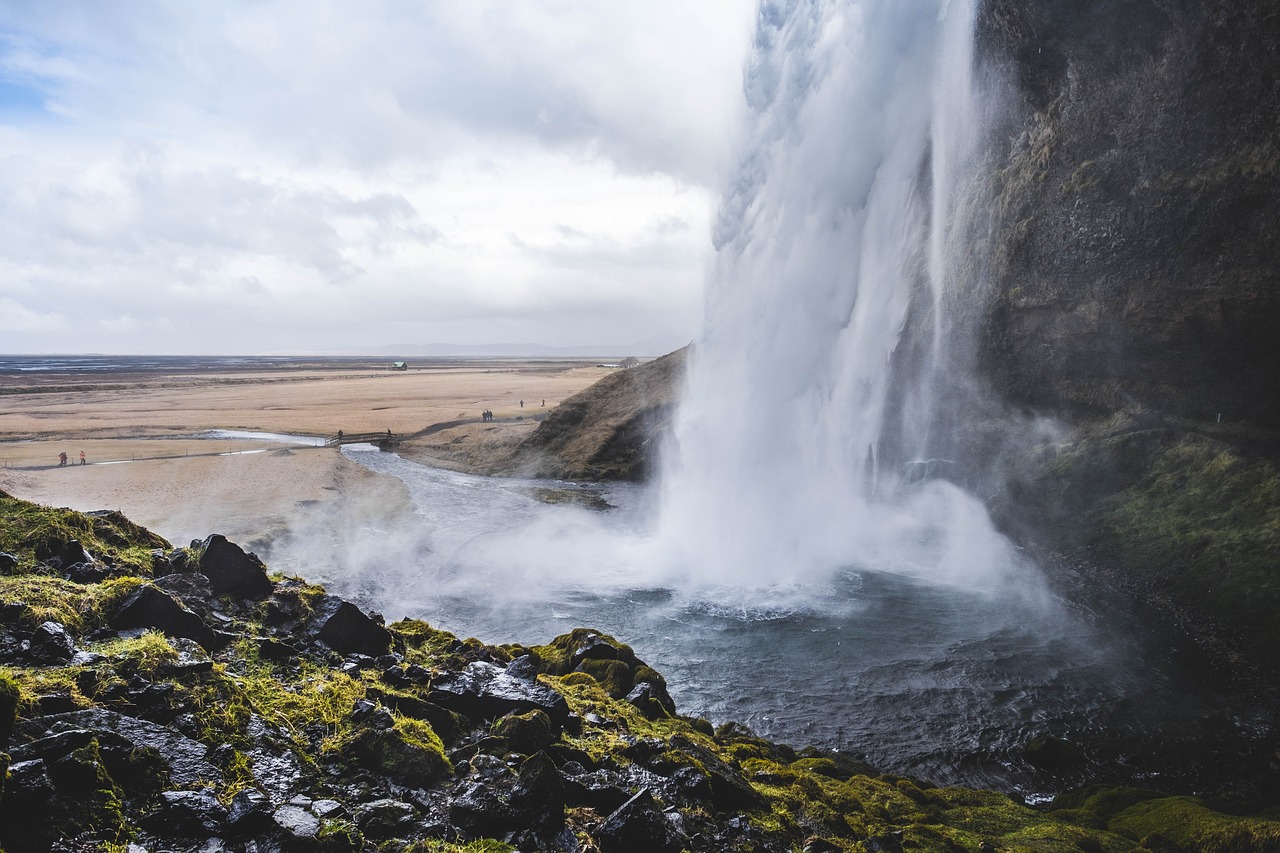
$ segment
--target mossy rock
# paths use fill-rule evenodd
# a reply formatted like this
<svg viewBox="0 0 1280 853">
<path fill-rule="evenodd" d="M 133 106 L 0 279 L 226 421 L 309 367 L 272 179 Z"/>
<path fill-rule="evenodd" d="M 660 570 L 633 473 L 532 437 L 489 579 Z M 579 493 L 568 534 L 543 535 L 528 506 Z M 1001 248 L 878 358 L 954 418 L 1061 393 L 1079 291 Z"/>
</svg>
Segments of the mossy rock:
<svg viewBox="0 0 1280 853">
<path fill-rule="evenodd" d="M 1181 847 L 1206 853 L 1235 853 L 1240 850 L 1261 853 L 1277 853 L 1280 849 L 1280 821 L 1222 814 L 1213 810 L 1200 800 L 1192 797 L 1165 797 L 1143 801 L 1122 811 L 1109 821 L 1109 828 L 1133 839 L 1157 834 L 1166 837 Z"/>
<path fill-rule="evenodd" d="M 496 736 L 504 739 L 513 752 L 528 755 L 541 751 L 556 741 L 557 733 L 550 717 L 543 710 L 535 709 L 524 714 L 509 714 L 498 719 L 492 726 L 492 733 Z"/>
<path fill-rule="evenodd" d="M 21 694 L 18 683 L 8 672 L 0 670 L 0 751 L 7 746 L 16 720 L 19 702 Z"/>
<path fill-rule="evenodd" d="M 442 742 L 427 722 L 402 717 L 396 720 L 392 728 L 383 730 L 365 729 L 356 734 L 347 749 L 359 766 L 384 775 L 398 784 L 421 788 L 429 787 L 453 769 L 445 754 Z"/>
<path fill-rule="evenodd" d="M 598 682 L 612 698 L 619 699 L 625 698 L 634 685 L 631 670 L 625 663 L 615 660 L 585 659 L 578 664 L 576 671 L 588 674 Z"/>
</svg>

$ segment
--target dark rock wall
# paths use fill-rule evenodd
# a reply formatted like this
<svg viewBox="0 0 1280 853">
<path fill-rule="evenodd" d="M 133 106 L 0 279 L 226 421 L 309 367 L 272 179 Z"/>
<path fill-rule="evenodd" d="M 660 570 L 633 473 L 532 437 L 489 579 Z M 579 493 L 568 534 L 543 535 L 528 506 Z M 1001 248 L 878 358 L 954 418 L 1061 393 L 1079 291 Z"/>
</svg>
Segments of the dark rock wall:
<svg viewBox="0 0 1280 853">
<path fill-rule="evenodd" d="M 979 368 L 1006 400 L 1076 419 L 1141 406 L 1195 419 L 1245 420 L 1280 427 L 1280 239 L 1280 5 L 1268 0 L 990 0 L 980 17 L 980 47 L 1015 89 L 1008 117 L 992 139 L 990 277 L 977 327 Z"/>
</svg>

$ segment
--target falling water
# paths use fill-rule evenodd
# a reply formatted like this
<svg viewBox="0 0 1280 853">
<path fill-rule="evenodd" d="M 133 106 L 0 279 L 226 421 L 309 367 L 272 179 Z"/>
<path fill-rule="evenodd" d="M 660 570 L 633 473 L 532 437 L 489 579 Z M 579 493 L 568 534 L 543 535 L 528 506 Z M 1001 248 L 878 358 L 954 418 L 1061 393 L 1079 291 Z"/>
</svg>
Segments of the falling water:
<svg viewBox="0 0 1280 853">
<path fill-rule="evenodd" d="M 738 173 L 725 195 L 717 227 L 718 267 L 708 292 L 706 329 L 692 360 L 689 385 L 665 479 L 663 532 L 692 574 L 712 585 L 754 586 L 775 590 L 851 564 L 983 589 L 1005 584 L 1016 561 L 978 502 L 947 482 L 909 477 L 928 447 L 934 386 L 951 380 L 943 302 L 952 280 L 952 253 L 963 224 L 956 192 L 972 162 L 978 101 L 972 69 L 974 4 L 969 0 L 800 0 L 763 3 L 745 89 L 752 116 Z M 926 327 L 909 365 L 902 345 L 911 320 Z"/>
</svg>

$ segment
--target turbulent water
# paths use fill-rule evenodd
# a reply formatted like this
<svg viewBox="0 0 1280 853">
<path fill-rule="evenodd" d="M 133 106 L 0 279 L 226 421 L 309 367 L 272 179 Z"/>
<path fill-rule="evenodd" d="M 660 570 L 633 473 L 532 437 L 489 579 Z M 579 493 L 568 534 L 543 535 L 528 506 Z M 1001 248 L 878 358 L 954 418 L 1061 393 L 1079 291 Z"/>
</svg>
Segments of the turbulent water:
<svg viewBox="0 0 1280 853">
<path fill-rule="evenodd" d="M 602 513 L 567 505 L 547 505 L 530 497 L 531 488 L 566 488 L 565 484 L 492 480 L 433 469 L 370 449 L 346 448 L 347 457 L 405 482 L 419 514 L 408 524 L 314 530 L 285 552 L 270 555 L 273 567 L 297 570 L 393 618 L 410 615 L 488 642 L 543 642 L 576 626 L 592 626 L 623 639 L 667 676 L 681 713 L 745 722 L 763 734 L 799 746 L 813 744 L 863 754 L 877 767 L 946 782 L 980 784 L 1034 795 L 1097 777 L 1199 782 L 1208 763 L 1247 747 L 1258 721 L 1221 700 L 1168 639 L 1141 628 L 1130 611 L 1111 607 L 1105 595 L 1072 588 L 1028 600 L 961 588 L 861 565 L 830 574 L 822 583 L 777 589 L 767 601 L 750 590 L 702 589 L 654 580 L 656 497 L 644 488 L 613 485 L 603 494 L 615 509 Z M 1033 737 L 1046 734 L 1072 741 L 1084 749 L 1081 763 L 1049 773 L 1027 762 L 1023 750 Z"/>
</svg>

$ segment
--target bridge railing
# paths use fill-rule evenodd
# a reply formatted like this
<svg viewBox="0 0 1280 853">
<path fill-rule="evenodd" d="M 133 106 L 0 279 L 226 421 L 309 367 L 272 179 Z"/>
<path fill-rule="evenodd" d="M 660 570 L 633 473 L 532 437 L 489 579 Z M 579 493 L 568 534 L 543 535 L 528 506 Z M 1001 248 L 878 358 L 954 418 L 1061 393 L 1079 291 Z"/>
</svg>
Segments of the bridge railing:
<svg viewBox="0 0 1280 853">
<path fill-rule="evenodd" d="M 385 431 L 381 432 L 355 433 L 342 432 L 325 440 L 324 447 L 336 447 L 341 445 L 361 443 L 380 444 L 399 444 L 403 439 L 402 435 Z"/>
</svg>

